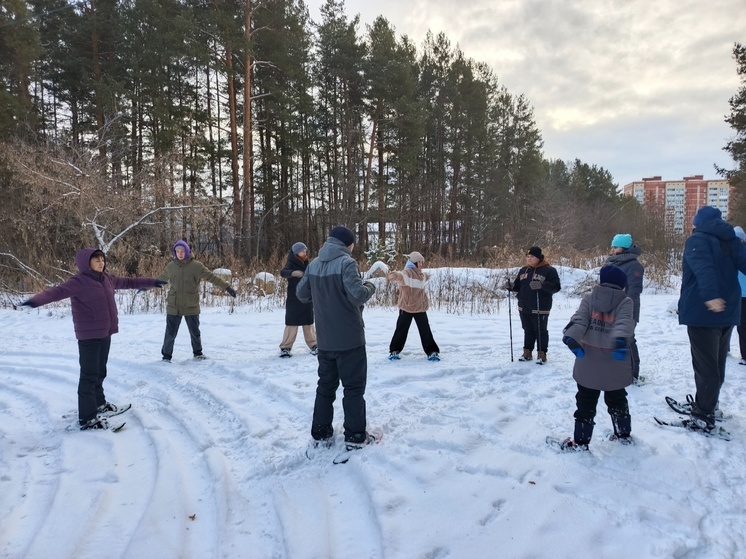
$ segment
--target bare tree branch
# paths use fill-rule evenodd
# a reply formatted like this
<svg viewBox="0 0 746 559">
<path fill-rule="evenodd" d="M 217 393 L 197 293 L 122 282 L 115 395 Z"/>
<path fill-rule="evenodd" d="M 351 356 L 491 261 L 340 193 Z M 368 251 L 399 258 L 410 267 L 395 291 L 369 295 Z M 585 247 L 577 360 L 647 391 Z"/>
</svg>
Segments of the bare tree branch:
<svg viewBox="0 0 746 559">
<path fill-rule="evenodd" d="M 108 243 L 103 236 L 109 232 L 107 227 L 98 223 L 97 220 L 99 213 L 98 208 L 92 219 L 87 219 L 81 224 L 85 227 L 90 227 L 93 231 L 98 243 L 100 249 L 106 254 L 115 243 L 131 230 L 141 225 L 150 224 L 146 220 L 150 217 L 162 211 L 171 211 L 187 209 L 209 208 L 222 207 L 222 204 L 210 204 L 212 205 L 198 206 L 189 205 L 177 206 L 165 206 L 154 209 L 148 212 L 116 234 L 111 234 L 112 236 Z"/>
</svg>

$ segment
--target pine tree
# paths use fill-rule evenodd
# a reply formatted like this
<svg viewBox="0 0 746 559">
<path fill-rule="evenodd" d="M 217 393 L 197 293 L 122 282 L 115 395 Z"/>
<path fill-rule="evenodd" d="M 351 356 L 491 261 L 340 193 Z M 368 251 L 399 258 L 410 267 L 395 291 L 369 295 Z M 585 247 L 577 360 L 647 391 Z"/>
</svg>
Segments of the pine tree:
<svg viewBox="0 0 746 559">
<path fill-rule="evenodd" d="M 733 50 L 733 56 L 737 64 L 737 72 L 740 77 L 741 85 L 735 95 L 730 98 L 729 103 L 731 111 L 725 120 L 731 127 L 734 133 L 734 137 L 728 141 L 724 149 L 730 154 L 736 166 L 732 169 L 717 168 L 719 174 L 727 178 L 736 193 L 734 208 L 730 213 L 729 219 L 739 223 L 746 223 L 746 45 L 735 43 Z"/>
</svg>

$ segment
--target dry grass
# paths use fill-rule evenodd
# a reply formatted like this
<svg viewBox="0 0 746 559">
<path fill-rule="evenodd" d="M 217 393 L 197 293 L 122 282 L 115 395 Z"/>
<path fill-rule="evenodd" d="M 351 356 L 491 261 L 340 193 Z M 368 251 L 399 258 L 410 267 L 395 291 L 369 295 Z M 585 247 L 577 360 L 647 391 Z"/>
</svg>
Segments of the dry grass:
<svg viewBox="0 0 746 559">
<path fill-rule="evenodd" d="M 507 291 L 502 287 L 511 271 L 523 264 L 524 255 L 513 250 L 493 249 L 484 262 L 455 261 L 437 257 L 428 258 L 427 265 L 431 278 L 428 284 L 428 294 L 431 308 L 454 314 L 493 314 L 501 311 L 507 300 Z M 235 300 L 203 283 L 201 289 L 201 306 L 206 307 L 230 305 L 231 313 L 236 306 L 260 312 L 284 307 L 288 282 L 278 275 L 286 260 L 284 253 L 261 265 L 247 267 L 236 261 L 221 261 L 214 257 L 196 257 L 211 269 L 226 268 L 232 271 L 232 283 L 238 294 Z M 645 267 L 645 292 L 669 292 L 676 287 L 676 280 L 681 274 L 681 253 L 673 254 L 646 254 L 640 259 Z M 117 296 L 122 313 L 164 313 L 166 290 L 154 289 L 144 292 L 120 292 Z M 550 247 L 544 250 L 553 265 L 591 271 L 603 265 L 606 255 L 554 250 Z M 367 306 L 396 308 L 399 290 L 384 278 L 372 278 L 377 290 Z M 138 276 L 155 277 L 162 272 L 169 260 L 166 256 L 156 254 L 145 258 L 139 255 Z M 23 300 L 26 295 L 18 291 L 2 289 L 0 293 L 0 308 L 9 308 Z M 592 273 L 587 279 L 573 286 L 572 292 L 564 290 L 566 294 L 579 296 L 589 291 L 597 280 Z M 109 269 L 112 274 L 128 276 L 120 257 L 110 261 Z M 261 273 L 271 274 L 275 279 L 274 286 L 267 287 L 254 279 Z M 41 281 L 31 279 L 27 293 L 41 290 L 47 286 Z"/>
</svg>

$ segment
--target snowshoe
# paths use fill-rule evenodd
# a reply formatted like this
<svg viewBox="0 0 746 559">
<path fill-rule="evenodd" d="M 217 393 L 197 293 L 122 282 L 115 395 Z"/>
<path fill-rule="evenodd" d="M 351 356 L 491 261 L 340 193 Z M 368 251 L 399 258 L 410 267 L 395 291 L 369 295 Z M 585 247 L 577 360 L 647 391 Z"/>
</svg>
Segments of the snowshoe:
<svg viewBox="0 0 746 559">
<path fill-rule="evenodd" d="M 675 421 L 664 421 L 654 416 L 654 420 L 661 426 L 683 428 L 709 437 L 718 438 L 729 442 L 732 438 L 730 433 L 722 427 L 708 425 L 705 421 L 692 418 L 680 418 Z"/>
<path fill-rule="evenodd" d="M 682 415 L 690 415 L 691 413 L 694 402 L 692 395 L 688 394 L 686 397 L 686 403 L 679 402 L 671 397 L 666 396 L 665 400 L 671 409 Z M 721 422 L 725 421 L 726 417 L 720 408 L 717 406 L 713 414 L 715 421 Z"/>
<path fill-rule="evenodd" d="M 546 444 L 558 451 L 565 451 L 576 452 L 589 451 L 588 444 L 582 445 L 577 444 L 570 436 L 562 440 L 554 437 L 548 436 L 546 438 Z"/>
</svg>

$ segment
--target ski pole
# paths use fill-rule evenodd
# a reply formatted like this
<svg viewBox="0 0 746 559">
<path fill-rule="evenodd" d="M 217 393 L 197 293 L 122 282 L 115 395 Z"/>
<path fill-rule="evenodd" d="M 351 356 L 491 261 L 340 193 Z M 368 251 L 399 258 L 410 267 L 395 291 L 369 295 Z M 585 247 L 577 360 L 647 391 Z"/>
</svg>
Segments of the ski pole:
<svg viewBox="0 0 746 559">
<path fill-rule="evenodd" d="M 513 316 L 510 310 L 510 289 L 508 289 L 508 326 L 510 330 L 510 362 L 513 363 Z"/>
<path fill-rule="evenodd" d="M 511 358 L 511 362 L 514 362 L 513 339 L 512 323 L 511 300 L 511 291 L 512 290 L 508 289 L 508 304 L 509 324 L 510 350 Z"/>
<path fill-rule="evenodd" d="M 541 319 L 539 297 L 539 293 L 537 289 L 536 298 L 537 325 L 538 329 L 537 332 L 537 353 L 541 351 L 542 344 L 541 339 Z M 544 364 L 540 357 L 537 361 L 537 363 Z"/>
</svg>

